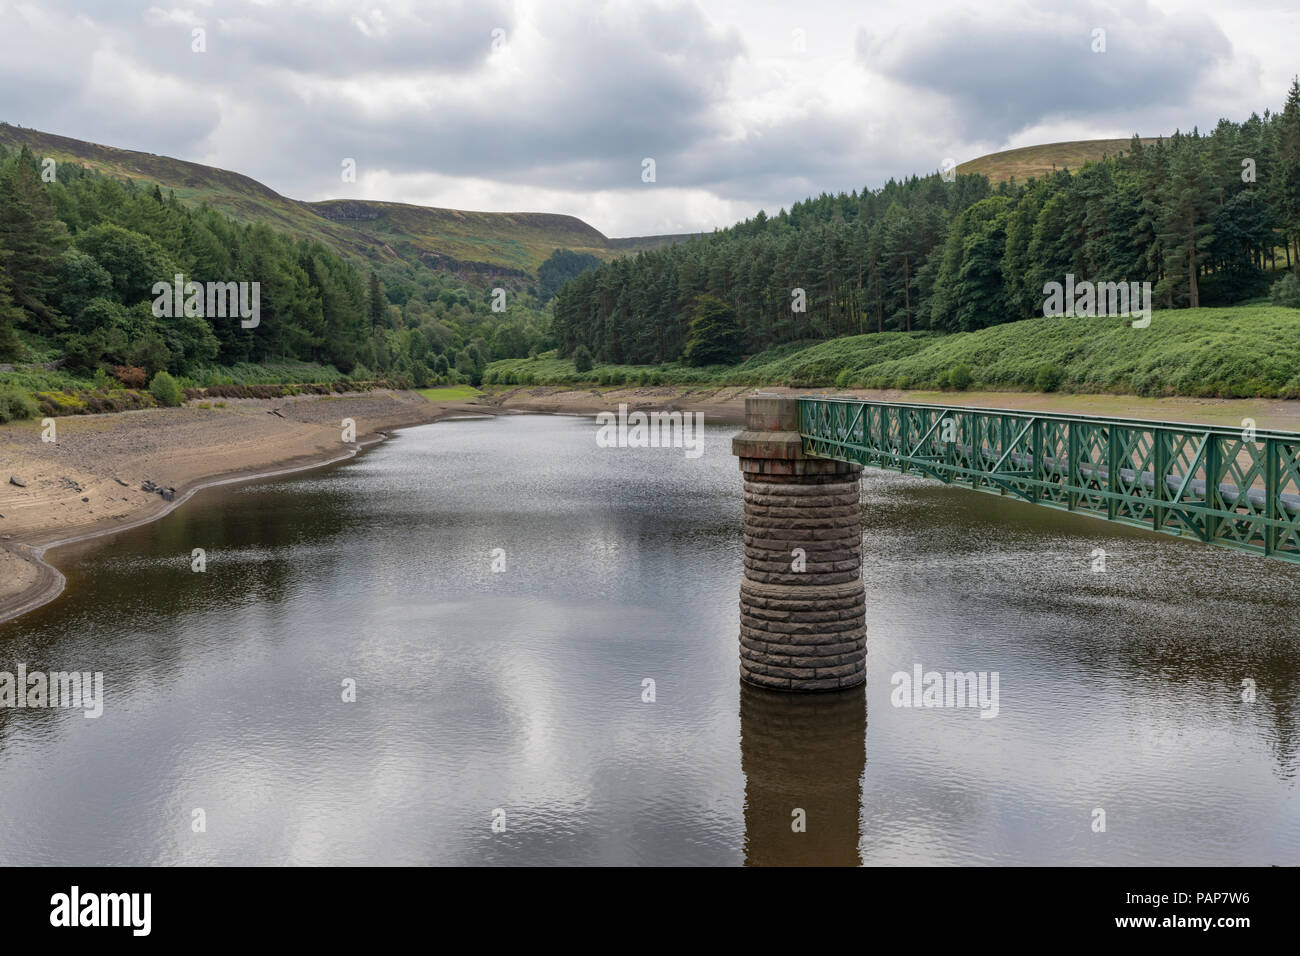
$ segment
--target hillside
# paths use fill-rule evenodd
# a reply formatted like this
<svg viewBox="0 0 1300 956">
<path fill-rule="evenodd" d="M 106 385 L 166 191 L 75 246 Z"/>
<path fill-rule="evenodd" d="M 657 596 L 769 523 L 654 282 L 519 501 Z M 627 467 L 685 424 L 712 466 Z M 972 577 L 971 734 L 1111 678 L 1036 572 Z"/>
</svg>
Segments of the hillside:
<svg viewBox="0 0 1300 956">
<path fill-rule="evenodd" d="M 887 332 L 844 337 L 814 344 L 796 343 L 766 350 L 739 364 L 694 368 L 671 362 L 658 366 L 598 365 L 585 374 L 576 372 L 573 361 L 547 352 L 535 359 L 512 359 L 491 363 L 483 380 L 489 384 L 637 384 L 789 386 L 812 389 L 856 387 L 933 390 L 949 386 L 954 368 L 965 367 L 972 389 L 1131 394 L 1156 396 L 1300 398 L 1300 309 L 1245 304 L 1230 308 L 1155 311 L 1150 328 L 1133 329 L 1121 318 L 1068 319 L 1036 317 L 967 333 Z"/>
<path fill-rule="evenodd" d="M 576 217 L 558 214 L 476 212 L 370 200 L 342 199 L 308 202 L 285 197 L 252 178 L 231 171 L 159 155 L 91 143 L 54 134 L 0 123 L 0 144 L 16 149 L 26 145 L 35 155 L 79 163 L 109 176 L 159 184 L 185 202 L 206 203 L 238 220 L 264 223 L 276 229 L 317 240 L 347 258 L 371 263 L 414 262 L 470 280 L 534 277 L 538 267 L 557 247 L 588 253 L 607 260 L 684 241 L 690 234 L 610 238 Z M 1013 178 L 1020 182 L 1056 168 L 1078 169 L 1084 162 L 1126 151 L 1129 140 L 1115 139 L 1047 144 L 997 152 L 958 165 L 958 173 L 986 175 L 994 183 Z"/>
<path fill-rule="evenodd" d="M 16 149 L 26 146 L 37 156 L 78 163 L 112 177 L 155 183 L 189 203 L 206 203 L 242 222 L 259 222 L 294 235 L 315 239 L 347 258 L 369 262 L 416 262 L 469 279 L 503 276 L 535 276 L 537 268 L 557 247 L 586 252 L 607 260 L 633 251 L 665 245 L 689 237 L 665 236 L 610 239 L 577 217 L 556 214 L 472 212 L 366 200 L 299 201 L 281 195 L 256 180 L 234 172 L 154 154 L 116 148 L 0 123 L 0 144 Z"/>
<path fill-rule="evenodd" d="M 1021 184 L 1032 177 L 1041 177 L 1057 169 L 1078 170 L 1087 162 L 1098 160 L 1107 156 L 1117 156 L 1127 152 L 1131 144 L 1131 139 L 1099 139 L 1045 144 L 1006 150 L 990 154 L 959 164 L 956 168 L 957 173 L 985 175 L 993 184 L 1013 179 Z M 1151 145 L 1158 141 L 1154 138 L 1142 138 L 1143 145 Z"/>
<path fill-rule="evenodd" d="M 1289 274 L 1300 255 L 1300 209 L 1292 194 L 1300 176 L 1300 84 L 1299 78 L 1289 87 L 1284 108 L 1255 111 L 1241 123 L 1222 117 L 1210 133 L 1178 132 L 1156 139 L 1077 141 L 1010 150 L 973 160 L 950 177 L 935 172 L 890 180 L 878 189 L 823 192 L 770 216 L 762 213 L 702 238 L 592 267 L 558 288 L 553 304 L 551 331 L 560 356 L 583 354 L 597 363 L 635 365 L 736 363 L 743 356 L 798 342 L 835 339 L 868 332 L 968 332 L 1043 314 L 1048 289 L 1062 291 L 1081 276 L 1080 295 L 1095 287 L 1143 291 L 1147 310 L 1225 306 L 1256 300 L 1290 307 L 1300 303 L 1300 276 Z M 1116 301 L 1105 311 L 1112 315 L 1130 313 L 1129 304 Z M 1268 175 L 1244 175 L 1255 164 Z"/>
</svg>

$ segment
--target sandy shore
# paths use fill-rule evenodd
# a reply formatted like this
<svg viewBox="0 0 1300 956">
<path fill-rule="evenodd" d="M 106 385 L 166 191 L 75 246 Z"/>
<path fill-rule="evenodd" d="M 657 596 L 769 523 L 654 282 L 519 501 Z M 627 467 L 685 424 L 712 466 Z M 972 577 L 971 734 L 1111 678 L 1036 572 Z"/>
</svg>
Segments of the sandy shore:
<svg viewBox="0 0 1300 956">
<path fill-rule="evenodd" d="M 226 400 L 226 407 L 159 409 L 57 419 L 57 442 L 42 442 L 39 421 L 19 422 L 0 427 L 0 622 L 57 597 L 63 586 L 62 575 L 41 559 L 47 549 L 129 528 L 162 516 L 203 487 L 328 463 L 350 457 L 395 429 L 430 422 L 468 410 L 463 404 L 434 404 L 415 393 L 382 391 L 334 396 L 265 400 Z M 342 420 L 355 421 L 355 442 L 342 442 Z M 165 489 L 166 495 L 145 488 L 154 486 Z"/>
<path fill-rule="evenodd" d="M 267 400 L 227 400 L 225 407 L 162 409 L 57 419 L 57 443 L 42 442 L 39 422 L 29 421 L 0 426 L 0 622 L 57 598 L 64 578 L 44 557 L 46 550 L 133 527 L 162 516 L 205 487 L 314 467 L 351 457 L 394 430 L 466 414 L 544 413 L 585 415 L 627 404 L 631 410 L 663 409 L 704 412 L 706 422 L 739 424 L 743 419 L 744 399 L 754 388 L 633 387 L 594 389 L 520 387 L 491 389 L 477 401 L 438 404 L 410 391 Z M 1024 393 L 858 391 L 833 393 L 877 400 L 966 405 L 1239 426 L 1249 417 L 1259 427 L 1300 432 L 1300 402 L 1272 400 L 1164 399 Z M 347 417 L 356 421 L 355 443 L 342 442 L 341 421 Z M 793 395 L 830 393 L 774 387 L 763 391 Z M 166 496 L 144 488 L 165 488 Z"/>
</svg>

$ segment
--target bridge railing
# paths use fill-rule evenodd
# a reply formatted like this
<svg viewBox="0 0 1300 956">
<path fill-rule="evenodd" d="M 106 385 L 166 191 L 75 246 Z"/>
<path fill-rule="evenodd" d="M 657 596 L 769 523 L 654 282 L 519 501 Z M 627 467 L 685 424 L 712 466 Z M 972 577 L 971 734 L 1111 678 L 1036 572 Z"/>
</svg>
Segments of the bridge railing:
<svg viewBox="0 0 1300 956">
<path fill-rule="evenodd" d="M 805 454 L 920 475 L 990 493 L 1009 495 L 1031 502 L 1300 563 L 1300 434 L 1177 423 L 954 406 L 875 402 L 837 398 L 803 397 L 798 400 L 800 431 Z"/>
</svg>

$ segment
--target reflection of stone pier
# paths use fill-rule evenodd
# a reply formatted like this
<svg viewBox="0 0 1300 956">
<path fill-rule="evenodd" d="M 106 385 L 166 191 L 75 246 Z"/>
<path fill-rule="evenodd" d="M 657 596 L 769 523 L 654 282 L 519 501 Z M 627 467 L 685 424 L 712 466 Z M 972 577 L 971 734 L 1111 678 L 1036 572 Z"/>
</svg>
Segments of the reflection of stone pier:
<svg viewBox="0 0 1300 956">
<path fill-rule="evenodd" d="M 822 691 L 858 686 L 865 680 L 866 634 L 864 592 L 861 573 L 860 465 L 804 456 L 799 429 L 797 399 L 758 395 L 746 399 L 746 426 L 732 441 L 744 479 L 745 576 L 741 588 L 740 675 L 750 683 L 781 690 Z"/>
<path fill-rule="evenodd" d="M 866 703 L 863 685 L 837 694 L 798 695 L 776 693 L 742 683 L 740 697 L 741 759 L 745 782 L 745 861 L 747 865 L 859 865 L 861 787 L 865 764 Z M 803 810 L 806 832 L 792 830 L 795 810 Z"/>
</svg>

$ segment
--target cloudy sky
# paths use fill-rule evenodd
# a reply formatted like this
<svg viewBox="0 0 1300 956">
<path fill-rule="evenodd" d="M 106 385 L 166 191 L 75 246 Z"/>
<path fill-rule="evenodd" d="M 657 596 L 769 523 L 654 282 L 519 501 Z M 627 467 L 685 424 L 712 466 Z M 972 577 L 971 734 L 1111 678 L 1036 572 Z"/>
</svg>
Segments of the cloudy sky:
<svg viewBox="0 0 1300 956">
<path fill-rule="evenodd" d="M 470 0 L 466 2 L 234 0 L 184 0 L 174 5 L 92 0 L 0 0 L 0 120 L 74 137 L 242 171 L 294 199 L 370 198 L 476 210 L 562 212 L 579 216 L 610 236 L 706 230 L 822 192 L 877 187 L 892 176 L 931 172 L 948 156 L 962 161 L 1002 148 L 1071 139 L 1161 134 L 1281 106 L 1291 76 L 1300 71 L 1300 5 L 1294 0 L 1129 0 L 1043 0 L 760 3 L 755 0 Z M 342 162 L 356 160 L 356 182 L 342 182 Z M 655 182 L 642 181 L 646 158 L 654 159 Z M 1092 51 L 1098 28 L 1105 30 L 1105 53 Z M 204 52 L 195 52 L 195 29 L 202 29 Z"/>
</svg>

